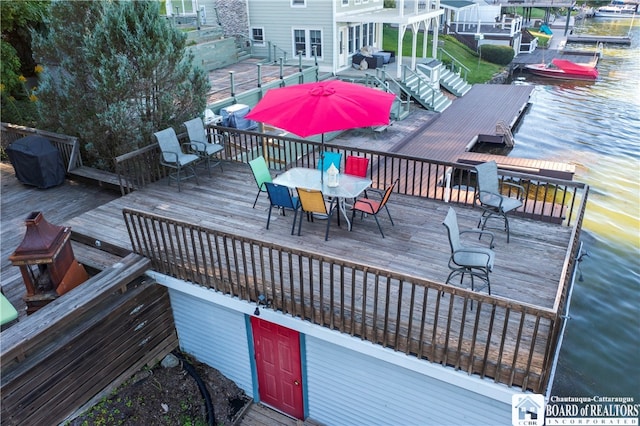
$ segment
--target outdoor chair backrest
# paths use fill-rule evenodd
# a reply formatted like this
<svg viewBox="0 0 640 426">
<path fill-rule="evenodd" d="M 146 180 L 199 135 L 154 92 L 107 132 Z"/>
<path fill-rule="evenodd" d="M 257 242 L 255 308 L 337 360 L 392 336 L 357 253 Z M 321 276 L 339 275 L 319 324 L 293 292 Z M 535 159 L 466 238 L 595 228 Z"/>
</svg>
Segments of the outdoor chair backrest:
<svg viewBox="0 0 640 426">
<path fill-rule="evenodd" d="M 275 184 L 271 182 L 265 182 L 266 189 L 268 193 L 270 201 L 273 206 L 288 208 L 296 210 L 297 206 L 297 203 L 291 195 L 288 187 L 281 185 Z"/>
<path fill-rule="evenodd" d="M 350 175 L 361 177 L 367 177 L 368 167 L 369 163 L 369 159 L 365 157 L 353 156 L 351 155 L 346 157 L 345 168 L 345 174 Z"/>
<path fill-rule="evenodd" d="M 489 161 L 491 162 L 482 163 L 475 166 L 477 174 L 477 179 L 478 187 L 479 191 L 492 193 L 499 194 L 499 183 L 497 163 L 494 161 Z"/>
<path fill-rule="evenodd" d="M 272 178 L 266 162 L 263 156 L 260 156 L 250 161 L 249 164 L 251 168 L 258 187 L 261 191 L 265 191 L 264 184 L 266 182 L 271 182 Z"/>
<path fill-rule="evenodd" d="M 456 212 L 453 208 L 449 208 L 449 210 L 443 222 L 448 231 L 449 240 L 451 249 L 453 253 L 461 248 L 459 227 L 458 225 Z"/>
<path fill-rule="evenodd" d="M 339 171 L 342 157 L 342 153 L 330 152 L 325 152 L 321 156 L 318 163 L 318 169 L 322 171 L 328 170 L 332 163 Z"/>
<path fill-rule="evenodd" d="M 324 197 L 322 192 L 318 190 L 309 189 L 305 188 L 296 188 L 301 205 L 303 211 L 307 212 L 324 214 L 328 214 Z"/>
<path fill-rule="evenodd" d="M 196 141 L 201 142 L 208 143 L 208 140 L 205 128 L 201 118 L 198 117 L 183 123 L 187 131 L 190 141 Z"/>
<path fill-rule="evenodd" d="M 377 211 L 379 211 L 385 206 L 389 199 L 393 191 L 398 182 L 397 178 L 393 183 L 393 184 L 386 188 L 382 199 L 380 203 Z"/>
<path fill-rule="evenodd" d="M 176 134 L 173 128 L 169 127 L 169 128 L 154 133 L 157 140 L 160 148 L 162 152 L 163 158 L 165 162 L 176 162 L 176 156 L 167 154 L 168 153 L 175 153 L 179 157 L 182 153 L 181 146 L 178 139 Z"/>
</svg>

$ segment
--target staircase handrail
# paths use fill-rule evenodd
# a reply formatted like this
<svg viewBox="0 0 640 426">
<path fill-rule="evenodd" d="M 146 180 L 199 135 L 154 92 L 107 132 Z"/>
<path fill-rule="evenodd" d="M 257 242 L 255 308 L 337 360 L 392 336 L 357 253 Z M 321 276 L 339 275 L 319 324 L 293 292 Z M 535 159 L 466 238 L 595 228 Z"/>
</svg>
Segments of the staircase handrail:
<svg viewBox="0 0 640 426">
<path fill-rule="evenodd" d="M 398 119 L 402 116 L 402 112 L 409 112 L 411 93 L 399 84 L 397 80 L 388 73 L 384 67 L 375 69 L 375 74 L 365 73 L 365 85 L 369 87 L 381 87 L 386 92 L 395 94 L 399 102 L 396 107 L 395 115 Z M 404 93 L 406 101 L 401 100 Z"/>
<path fill-rule="evenodd" d="M 288 52 L 283 49 L 279 47 L 271 41 L 267 41 L 268 49 L 268 61 L 273 62 L 277 62 L 278 58 L 283 58 L 283 63 L 287 63 Z M 277 54 L 280 53 L 280 56 Z"/>
<path fill-rule="evenodd" d="M 255 40 L 245 34 L 239 33 L 235 33 L 230 36 L 234 37 L 237 46 L 241 48 L 243 48 L 246 46 L 243 46 L 243 42 L 247 43 L 249 44 L 245 47 L 249 47 L 250 51 L 250 54 L 253 54 L 253 47 Z"/>
<path fill-rule="evenodd" d="M 408 77 L 416 77 L 418 80 L 418 86 L 417 93 L 419 94 L 421 91 L 423 83 L 427 85 L 426 86 L 429 90 L 431 94 L 431 99 L 429 104 L 433 106 L 435 104 L 435 100 L 436 92 L 432 86 L 424 82 L 424 78 L 417 72 L 413 70 L 407 65 L 402 64 L 402 82 L 406 81 Z"/>
<path fill-rule="evenodd" d="M 467 77 L 470 71 L 470 69 L 468 68 L 458 60 L 451 54 L 444 49 L 439 47 L 438 52 L 444 55 L 445 55 L 451 59 L 450 68 L 451 66 L 450 70 L 454 73 L 457 74 L 455 67 L 458 66 L 460 70 L 460 71 L 464 70 L 464 76 L 461 77 L 466 81 L 467 81 Z M 440 56 L 440 60 L 442 61 L 442 56 Z"/>
</svg>

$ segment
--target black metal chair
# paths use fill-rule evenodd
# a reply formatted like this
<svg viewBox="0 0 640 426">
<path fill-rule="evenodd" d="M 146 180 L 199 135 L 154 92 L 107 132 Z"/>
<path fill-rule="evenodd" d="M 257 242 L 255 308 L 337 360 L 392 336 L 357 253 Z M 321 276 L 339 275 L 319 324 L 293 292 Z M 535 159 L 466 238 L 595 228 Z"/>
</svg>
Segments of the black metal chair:
<svg viewBox="0 0 640 426">
<path fill-rule="evenodd" d="M 507 186 L 516 190 L 516 198 L 501 193 L 497 165 L 495 161 L 480 164 L 475 167 L 477 175 L 478 190 L 475 195 L 475 203 L 484 211 L 478 223 L 478 227 L 483 230 L 487 227 L 487 221 L 494 216 L 504 221 L 504 229 L 507 234 L 507 243 L 509 243 L 509 223 L 507 214 L 521 207 L 523 204 L 522 200 L 525 193 L 524 187 L 510 182 L 502 182 L 503 187 Z"/>
<path fill-rule="evenodd" d="M 479 291 L 487 287 L 489 295 L 491 294 L 490 279 L 489 275 L 492 270 L 494 265 L 495 253 L 492 249 L 494 236 L 492 232 L 476 229 L 460 231 L 455 210 L 451 206 L 442 224 L 447 228 L 451 251 L 451 255 L 449 259 L 448 266 L 451 271 L 446 281 L 447 285 L 455 276 L 460 275 L 460 284 L 463 283 L 464 275 L 467 274 L 471 277 L 471 291 Z M 485 234 L 490 236 L 489 248 L 475 246 L 463 245 L 460 236 L 466 233 L 474 233 Z M 474 277 L 478 278 L 486 284 L 476 290 L 474 283 Z"/>
</svg>

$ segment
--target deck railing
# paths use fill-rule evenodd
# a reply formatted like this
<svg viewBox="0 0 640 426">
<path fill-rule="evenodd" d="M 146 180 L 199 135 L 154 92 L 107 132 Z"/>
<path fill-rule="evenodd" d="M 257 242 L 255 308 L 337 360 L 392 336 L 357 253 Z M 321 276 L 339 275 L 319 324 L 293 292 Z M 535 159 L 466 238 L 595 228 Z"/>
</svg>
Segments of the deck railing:
<svg viewBox="0 0 640 426">
<path fill-rule="evenodd" d="M 66 172 L 82 166 L 82 160 L 80 155 L 78 138 L 70 136 L 18 125 L 2 122 L 0 126 L 0 131 L 3 149 L 13 142 L 23 137 L 35 135 L 41 136 L 49 140 L 58 150 L 61 154 L 65 167 Z"/>
<path fill-rule="evenodd" d="M 418 158 L 399 154 L 360 148 L 351 148 L 329 142 L 324 145 L 327 151 L 342 153 L 344 159 L 348 155 L 357 155 L 369 158 L 369 175 L 375 188 L 383 189 L 397 179 L 399 183 L 395 189 L 398 193 L 459 204 L 473 205 L 476 183 L 472 165 Z M 270 168 L 277 172 L 294 167 L 316 167 L 319 161 L 321 142 L 281 135 L 241 130 L 219 126 L 210 125 L 207 132 L 222 134 L 224 138 L 225 149 L 223 155 L 224 160 L 246 163 L 259 156 L 263 156 Z M 500 181 L 515 181 L 524 186 L 527 194 L 522 208 L 513 214 L 547 222 L 562 223 L 569 227 L 579 215 L 581 202 L 586 198 L 585 185 L 576 182 L 540 176 L 534 174 L 507 170 L 500 170 Z M 156 143 L 116 158 L 116 167 L 123 195 L 167 176 L 167 170 L 159 165 L 160 151 Z"/>
<path fill-rule="evenodd" d="M 369 158 L 369 175 L 373 181 L 373 187 L 383 189 L 398 178 L 400 182 L 396 189 L 398 193 L 460 204 L 473 204 L 476 184 L 473 165 L 445 162 L 380 151 L 347 147 L 329 142 L 324 143 L 325 150 L 342 154 L 344 159 L 348 155 L 357 155 Z M 228 128 L 219 126 L 210 126 L 210 131 L 225 135 L 225 152 L 226 160 L 246 163 L 259 156 L 263 156 L 271 169 L 278 171 L 296 167 L 316 167 L 320 158 L 321 142 L 301 139 L 284 135 L 267 134 Z M 560 223 L 570 226 L 578 215 L 579 203 L 583 197 L 584 185 L 576 182 L 536 175 L 534 170 L 511 171 L 500 169 L 500 181 L 515 181 L 524 186 L 527 194 L 523 208 L 514 214 L 542 221 Z"/>
<path fill-rule="evenodd" d="M 445 365 L 507 385 L 542 393 L 548 381 L 551 361 L 556 349 L 560 312 L 446 285 L 388 270 L 288 248 L 140 211 L 125 209 L 123 213 L 134 251 L 149 258 L 155 271 L 206 287 L 247 301 L 258 302 L 260 295 L 265 297 L 269 307 L 321 326 L 327 327 L 420 358 Z M 565 297 L 568 286 L 562 286 L 560 298 Z M 572 260 L 572 245 L 567 253 L 567 260 Z M 573 262 L 569 261 L 564 265 L 568 273 Z"/>
</svg>

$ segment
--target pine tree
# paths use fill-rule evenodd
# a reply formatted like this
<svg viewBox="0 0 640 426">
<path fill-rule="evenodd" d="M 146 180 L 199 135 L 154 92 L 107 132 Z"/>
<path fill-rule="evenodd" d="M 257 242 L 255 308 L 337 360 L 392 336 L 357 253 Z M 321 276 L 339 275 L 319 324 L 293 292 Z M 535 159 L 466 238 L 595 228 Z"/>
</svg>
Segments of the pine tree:
<svg viewBox="0 0 640 426">
<path fill-rule="evenodd" d="M 44 128 L 66 134 L 78 136 L 82 142 L 83 158 L 97 167 L 108 169 L 113 165 L 113 158 L 152 143 L 152 133 L 170 126 L 175 126 L 202 113 L 206 105 L 206 93 L 209 87 L 206 74 L 201 70 L 193 67 L 193 56 L 186 48 L 186 36 L 160 16 L 157 1 L 66 2 L 52 2 L 49 33 L 35 41 L 34 49 L 45 65 L 44 77 L 39 90 Z"/>
</svg>

